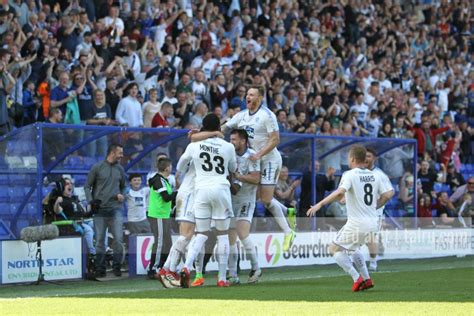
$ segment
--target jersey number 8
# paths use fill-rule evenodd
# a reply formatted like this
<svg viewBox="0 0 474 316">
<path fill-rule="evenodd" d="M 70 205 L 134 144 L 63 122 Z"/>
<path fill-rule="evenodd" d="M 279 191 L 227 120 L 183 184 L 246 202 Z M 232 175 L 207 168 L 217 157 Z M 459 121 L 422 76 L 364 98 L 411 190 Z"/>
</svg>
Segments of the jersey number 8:
<svg viewBox="0 0 474 316">
<path fill-rule="evenodd" d="M 364 200 L 365 204 L 369 206 L 372 205 L 373 199 L 373 188 L 371 184 L 369 183 L 368 183 L 364 185 Z"/>
</svg>

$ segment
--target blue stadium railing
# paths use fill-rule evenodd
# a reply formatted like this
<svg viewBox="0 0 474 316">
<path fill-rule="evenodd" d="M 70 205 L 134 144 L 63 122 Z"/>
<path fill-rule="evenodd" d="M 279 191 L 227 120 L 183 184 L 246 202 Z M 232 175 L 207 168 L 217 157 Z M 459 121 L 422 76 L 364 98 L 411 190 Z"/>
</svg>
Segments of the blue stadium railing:
<svg viewBox="0 0 474 316">
<path fill-rule="evenodd" d="M 78 182 L 84 183 L 89 169 L 93 164 L 104 157 L 88 156 L 88 146 L 98 146 L 98 139 L 106 140 L 106 145 L 115 142 L 124 144 L 127 158 L 124 167 L 127 172 L 134 172 L 145 174 L 151 169 L 154 154 L 158 151 L 168 151 L 175 164 L 187 143 L 187 130 L 80 125 L 37 123 L 13 131 L 4 137 L 0 137 L 0 148 L 6 147 L 5 153 L 0 153 L 0 240 L 18 238 L 20 230 L 25 226 L 42 224 L 42 201 L 51 186 L 45 185 L 45 179 L 64 174 L 75 175 Z M 282 133 L 278 148 L 282 154 L 284 165 L 288 166 L 291 175 L 301 175 L 316 160 L 320 160 L 323 164 L 330 165 L 337 152 L 347 150 L 350 145 L 358 143 L 376 148 L 379 157 L 399 146 L 409 146 L 413 148 L 413 160 L 409 169 L 416 176 L 416 141 L 412 139 L 400 139 L 322 136 L 303 134 Z M 64 148 L 53 161 L 46 163 L 44 148 L 58 141 L 60 137 L 64 142 Z M 316 182 L 312 180 L 312 201 L 315 202 L 316 190 Z M 312 179 L 316 178 L 315 169 L 311 167 Z"/>
</svg>

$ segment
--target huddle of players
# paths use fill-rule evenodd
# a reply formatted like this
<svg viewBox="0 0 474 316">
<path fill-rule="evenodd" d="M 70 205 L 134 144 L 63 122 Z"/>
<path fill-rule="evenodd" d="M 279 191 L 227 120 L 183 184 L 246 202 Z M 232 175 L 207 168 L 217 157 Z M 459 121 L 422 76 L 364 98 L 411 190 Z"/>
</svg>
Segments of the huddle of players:
<svg viewBox="0 0 474 316">
<path fill-rule="evenodd" d="M 289 249 L 295 237 L 294 228 L 290 228 L 285 215 L 289 210 L 273 198 L 274 189 L 282 163 L 281 156 L 276 148 L 279 142 L 279 130 L 275 115 L 262 105 L 263 94 L 259 89 L 251 88 L 247 94 L 247 109 L 240 112 L 222 127 L 223 131 L 231 129 L 230 144 L 219 137 L 221 129 L 220 122 L 217 116 L 210 114 L 204 118 L 202 132 L 191 136 L 192 142 L 181 157 L 177 166 L 177 173 L 185 175 L 176 197 L 176 219 L 180 224 L 180 235 L 172 247 L 165 263 L 158 273 L 158 277 L 165 287 L 190 287 L 190 269 L 195 261 L 196 267 L 196 278 L 192 285 L 199 286 L 204 284 L 202 273 L 204 246 L 210 234 L 211 224 L 215 229 L 217 240 L 217 256 L 219 265 L 218 286 L 223 287 L 240 283 L 237 273 L 237 263 L 238 255 L 236 240 L 238 236 L 251 262 L 252 268 L 248 279 L 249 283 L 257 282 L 261 275 L 254 244 L 250 238 L 249 233 L 255 205 L 258 185 L 260 185 L 260 199 L 273 215 L 285 234 L 283 249 Z M 183 256 L 187 259 L 178 275 L 177 266 Z M 229 281 L 225 275 L 229 267 Z"/>
<path fill-rule="evenodd" d="M 281 157 L 276 147 L 279 141 L 278 128 L 274 114 L 262 105 L 262 93 L 257 89 L 250 89 L 247 95 L 247 110 L 241 112 L 225 125 L 224 128 L 239 128 L 231 132 L 231 144 L 218 137 L 220 126 L 219 118 L 211 113 L 203 119 L 203 129 L 208 134 L 195 135 L 194 142 L 188 146 L 178 162 L 177 171 L 185 175 L 176 200 L 176 218 L 180 223 L 180 236 L 171 248 L 170 253 L 158 276 L 164 287 L 190 287 L 190 269 L 196 259 L 196 278 L 192 285 L 199 286 L 204 284 L 202 273 L 202 260 L 205 244 L 209 236 L 212 224 L 215 228 L 217 237 L 217 254 L 219 269 L 217 287 L 224 287 L 240 283 L 236 269 L 237 250 L 235 244 L 237 234 L 251 260 L 252 268 L 247 282 L 252 283 L 257 282 L 261 274 L 253 244 L 249 237 L 249 231 L 255 205 L 257 185 L 260 184 L 260 198 L 275 218 L 285 232 L 284 249 L 288 249 L 295 237 L 294 231 L 289 228 L 282 212 L 289 211 L 273 199 L 273 189 L 281 167 Z M 312 216 L 325 205 L 345 197 L 347 207 L 348 221 L 339 232 L 329 249 L 335 260 L 354 280 L 352 288 L 354 292 L 371 288 L 375 285 L 369 275 L 365 260 L 359 249 L 362 245 L 371 243 L 380 229 L 382 208 L 393 195 L 393 189 L 387 176 L 378 169 L 366 169 L 367 150 L 364 146 L 356 145 L 351 147 L 348 158 L 348 163 L 351 169 L 343 174 L 339 188 L 308 210 L 307 215 Z M 177 265 L 185 253 L 188 247 L 185 263 L 178 276 Z M 256 151 L 252 151 L 247 145 L 247 139 Z M 229 266 L 229 280 L 225 277 Z M 229 173 L 234 177 L 229 183 Z M 232 200 L 231 191 L 235 195 Z"/>
</svg>

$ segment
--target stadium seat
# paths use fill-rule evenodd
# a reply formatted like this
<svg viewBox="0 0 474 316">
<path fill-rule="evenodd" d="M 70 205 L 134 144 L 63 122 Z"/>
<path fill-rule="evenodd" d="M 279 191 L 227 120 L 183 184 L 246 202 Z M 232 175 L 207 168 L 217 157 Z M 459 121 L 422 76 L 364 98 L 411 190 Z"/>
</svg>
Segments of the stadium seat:
<svg viewBox="0 0 474 316">
<path fill-rule="evenodd" d="M 0 203 L 8 203 L 10 199 L 8 192 L 8 187 L 2 186 L 0 188 Z"/>
<path fill-rule="evenodd" d="M 21 203 L 24 199 L 25 197 L 23 188 L 17 187 L 12 187 L 8 189 L 8 194 L 10 198 L 10 202 L 13 203 Z"/>
<path fill-rule="evenodd" d="M 84 162 L 84 169 L 91 169 L 93 165 L 97 162 L 96 159 L 88 157 L 84 157 L 83 160 L 84 160 L 83 164 Z"/>
<path fill-rule="evenodd" d="M 75 175 L 74 178 L 74 184 L 76 187 L 80 186 L 84 186 L 87 180 L 87 175 L 82 175 L 83 174 L 79 175 Z"/>
</svg>

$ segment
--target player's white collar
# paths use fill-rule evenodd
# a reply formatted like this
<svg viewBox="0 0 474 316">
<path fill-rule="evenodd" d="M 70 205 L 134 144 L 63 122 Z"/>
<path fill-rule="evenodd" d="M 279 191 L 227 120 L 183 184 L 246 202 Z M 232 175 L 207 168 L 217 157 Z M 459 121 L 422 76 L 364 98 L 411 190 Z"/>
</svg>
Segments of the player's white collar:
<svg viewBox="0 0 474 316">
<path fill-rule="evenodd" d="M 252 113 L 250 110 L 248 110 L 249 116 L 253 116 L 254 115 L 262 108 L 263 104 L 263 101 L 259 106 L 256 111 Z"/>
</svg>

